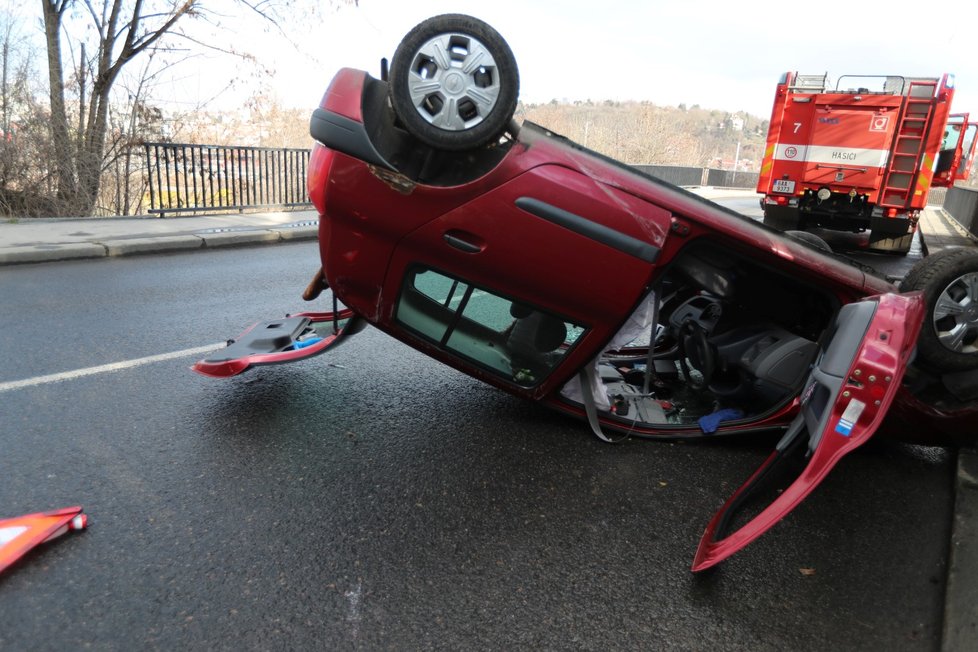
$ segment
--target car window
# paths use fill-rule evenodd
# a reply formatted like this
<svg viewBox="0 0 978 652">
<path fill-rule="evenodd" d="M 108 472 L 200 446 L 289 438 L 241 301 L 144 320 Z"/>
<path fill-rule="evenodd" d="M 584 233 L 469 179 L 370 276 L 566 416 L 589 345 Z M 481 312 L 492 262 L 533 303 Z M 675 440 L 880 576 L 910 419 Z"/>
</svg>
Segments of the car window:
<svg viewBox="0 0 978 652">
<path fill-rule="evenodd" d="M 520 303 L 433 270 L 418 268 L 407 274 L 397 308 L 396 320 L 423 337 L 464 358 L 517 384 L 528 387 L 539 384 L 560 362 L 572 346 L 580 339 L 586 329 L 533 306 Z"/>
</svg>

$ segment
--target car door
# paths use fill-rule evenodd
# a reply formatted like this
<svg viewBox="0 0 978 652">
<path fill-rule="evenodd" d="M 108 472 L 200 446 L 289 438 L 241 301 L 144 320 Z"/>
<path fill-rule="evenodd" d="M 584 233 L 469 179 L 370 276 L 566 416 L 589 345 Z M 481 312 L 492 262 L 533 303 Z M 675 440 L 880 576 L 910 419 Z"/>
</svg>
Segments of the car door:
<svg viewBox="0 0 978 652">
<path fill-rule="evenodd" d="M 905 295 L 887 294 L 844 306 L 826 337 L 801 397 L 801 410 L 771 454 L 754 474 L 726 502 L 707 525 L 694 558 L 692 571 L 702 571 L 726 559 L 762 535 L 788 514 L 814 490 L 843 457 L 872 437 L 893 401 L 910 358 L 923 320 L 924 306 L 922 295 L 915 293 Z"/>
<path fill-rule="evenodd" d="M 563 166 L 542 164 L 412 232 L 399 243 L 385 279 L 385 296 L 398 298 L 390 322 L 410 338 L 427 342 L 426 352 L 487 380 L 501 381 L 540 395 L 566 374 L 550 374 L 563 361 L 590 359 L 628 316 L 644 293 L 671 224 L 670 212 Z M 561 327 L 555 321 L 561 321 L 567 338 L 552 350 Z M 542 367 L 534 349 L 551 362 Z M 518 355 L 526 364 L 511 359 Z"/>
<path fill-rule="evenodd" d="M 936 187 L 951 187 L 957 179 L 967 178 L 967 173 L 970 169 L 970 157 L 973 153 L 974 131 L 971 127 L 968 113 L 950 114 L 944 127 L 944 131 L 935 165 L 934 178 L 932 184 Z"/>
<path fill-rule="evenodd" d="M 963 133 L 961 143 L 961 157 L 955 172 L 954 180 L 968 180 L 973 165 L 976 148 L 978 144 L 978 123 L 972 122 L 968 122 Z"/>
</svg>

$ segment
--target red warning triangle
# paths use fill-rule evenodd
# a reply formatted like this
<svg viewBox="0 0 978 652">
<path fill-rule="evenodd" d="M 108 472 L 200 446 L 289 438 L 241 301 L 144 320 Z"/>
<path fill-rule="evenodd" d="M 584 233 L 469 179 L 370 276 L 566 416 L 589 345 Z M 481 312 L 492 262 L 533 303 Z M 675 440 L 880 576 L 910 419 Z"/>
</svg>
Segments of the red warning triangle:
<svg viewBox="0 0 978 652">
<path fill-rule="evenodd" d="M 81 530 L 87 526 L 87 516 L 83 514 L 81 507 L 71 507 L 58 510 L 38 513 L 0 520 L 0 573 L 38 544 L 51 540 L 71 530 Z"/>
</svg>

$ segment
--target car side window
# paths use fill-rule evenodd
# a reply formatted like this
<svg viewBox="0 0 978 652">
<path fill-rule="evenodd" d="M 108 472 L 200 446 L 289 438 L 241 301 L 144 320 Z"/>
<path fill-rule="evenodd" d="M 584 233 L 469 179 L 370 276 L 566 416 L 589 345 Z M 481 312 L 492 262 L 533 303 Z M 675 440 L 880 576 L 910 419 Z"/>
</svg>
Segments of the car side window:
<svg viewBox="0 0 978 652">
<path fill-rule="evenodd" d="M 407 275 L 397 307 L 396 319 L 415 333 L 464 358 L 519 385 L 528 387 L 537 385 L 553 370 L 584 333 L 585 329 L 548 312 L 526 305 L 429 269 L 416 269 Z"/>
</svg>

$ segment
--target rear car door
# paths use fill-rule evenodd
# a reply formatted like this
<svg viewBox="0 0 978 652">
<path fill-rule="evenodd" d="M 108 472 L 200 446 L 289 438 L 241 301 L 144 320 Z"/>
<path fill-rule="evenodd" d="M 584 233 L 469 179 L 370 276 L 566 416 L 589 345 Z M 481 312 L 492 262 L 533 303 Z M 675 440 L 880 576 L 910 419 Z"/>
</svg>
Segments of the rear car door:
<svg viewBox="0 0 978 652">
<path fill-rule="evenodd" d="M 635 307 L 646 288 L 672 221 L 670 212 L 563 166 L 542 164 L 412 232 L 398 244 L 385 281 L 385 296 L 396 297 L 392 325 L 423 345 L 427 353 L 461 367 L 483 379 L 524 389 L 539 397 L 568 373 L 552 374 L 565 361 L 573 369 L 594 356 Z M 561 332 L 567 335 L 556 345 Z"/>
<path fill-rule="evenodd" d="M 761 466 L 726 502 L 708 524 L 695 555 L 692 569 L 697 572 L 714 566 L 758 538 L 789 513 L 813 491 L 844 456 L 870 439 L 882 421 L 897 392 L 921 327 L 925 309 L 922 294 L 914 293 L 905 295 L 887 294 L 844 306 L 822 344 L 820 352 L 801 397 L 802 409 L 774 450 Z"/>
</svg>

